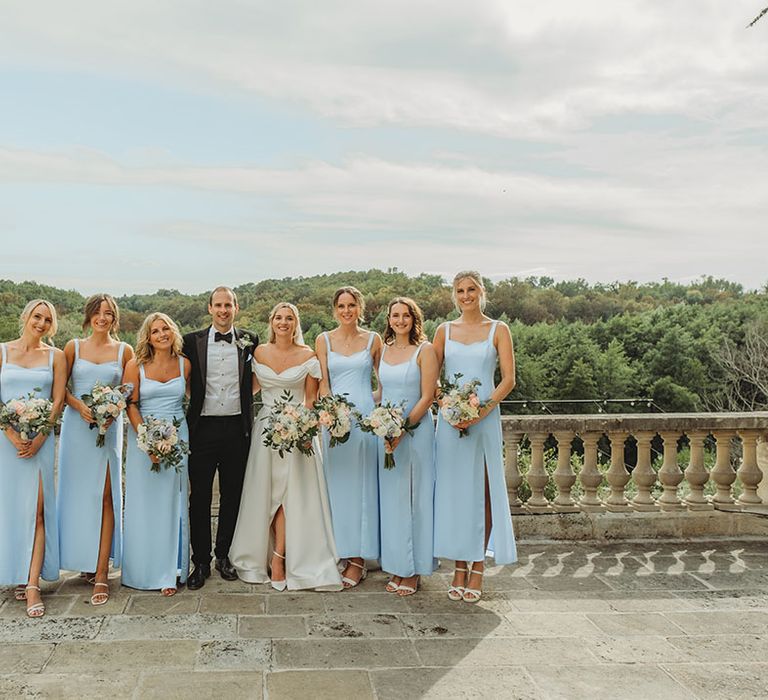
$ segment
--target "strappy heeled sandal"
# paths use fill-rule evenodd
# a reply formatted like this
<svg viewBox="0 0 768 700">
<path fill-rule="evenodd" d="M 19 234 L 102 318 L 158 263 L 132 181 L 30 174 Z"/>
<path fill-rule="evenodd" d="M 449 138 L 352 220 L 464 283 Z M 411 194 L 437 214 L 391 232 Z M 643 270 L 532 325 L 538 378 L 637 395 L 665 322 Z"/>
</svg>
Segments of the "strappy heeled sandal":
<svg viewBox="0 0 768 700">
<path fill-rule="evenodd" d="M 385 586 L 385 591 L 391 593 L 395 593 L 398 591 L 400 584 L 398 583 L 394 583 L 394 579 L 400 577 L 392 576 Z"/>
<path fill-rule="evenodd" d="M 26 610 L 28 617 L 33 618 L 38 618 L 42 617 L 45 613 L 45 606 L 43 602 L 39 602 L 27 606 Z M 35 590 L 41 593 L 41 589 L 37 586 L 31 585 L 27 585 L 25 588 L 25 592 L 31 590 Z"/>
<path fill-rule="evenodd" d="M 367 569 L 365 566 L 351 560 L 348 560 L 347 564 L 356 567 L 362 570 L 361 577 L 357 580 L 355 580 L 345 576 L 342 576 L 342 584 L 345 589 L 353 588 L 359 585 L 367 576 Z"/>
<path fill-rule="evenodd" d="M 482 589 L 465 588 L 462 597 L 463 601 L 469 603 L 476 603 L 481 599 L 482 593 Z M 477 574 L 484 575 L 484 570 L 478 570 L 471 567 L 470 575 Z"/>
<path fill-rule="evenodd" d="M 109 590 L 109 584 L 101 582 L 94 582 L 94 588 L 98 587 L 102 587 L 107 589 L 107 591 L 99 593 L 95 592 L 91 595 L 90 601 L 92 606 L 98 606 L 103 605 L 107 603 L 110 597 Z"/>
<path fill-rule="evenodd" d="M 397 591 L 398 596 L 403 597 L 414 595 L 417 591 L 419 587 L 420 581 L 420 576 L 416 576 L 415 586 L 408 586 L 401 583 Z"/>
<path fill-rule="evenodd" d="M 95 585 L 96 581 L 95 580 L 95 573 L 87 572 L 80 572 L 80 578 L 86 581 L 90 585 Z"/>
<path fill-rule="evenodd" d="M 448 592 L 448 598 L 452 601 L 456 602 L 462 600 L 465 588 L 464 586 L 460 586 L 450 585 Z M 456 572 L 462 572 L 465 574 L 467 573 L 467 569 L 462 567 L 454 569 L 454 579 Z M 466 581 L 466 575 L 465 578 L 465 583 Z"/>
<path fill-rule="evenodd" d="M 14 599 L 18 601 L 22 601 L 26 600 L 26 589 L 25 585 L 21 584 L 15 588 L 14 593 Z"/>
<path fill-rule="evenodd" d="M 279 580 L 275 580 L 271 579 L 270 583 L 273 589 L 277 591 L 282 591 L 286 589 L 287 583 L 287 579 Z M 273 556 L 276 556 L 284 561 L 285 561 L 285 555 L 282 555 L 276 551 L 273 550 Z"/>
</svg>

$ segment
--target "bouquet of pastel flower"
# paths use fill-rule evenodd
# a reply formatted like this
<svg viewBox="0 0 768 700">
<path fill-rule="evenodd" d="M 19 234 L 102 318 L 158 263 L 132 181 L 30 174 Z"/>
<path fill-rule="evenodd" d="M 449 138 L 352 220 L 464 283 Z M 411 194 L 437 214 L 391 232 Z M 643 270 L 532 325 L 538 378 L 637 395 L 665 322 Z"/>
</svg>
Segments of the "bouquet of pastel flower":
<svg viewBox="0 0 768 700">
<path fill-rule="evenodd" d="M 49 435 L 53 427 L 51 420 L 53 405 L 51 400 L 43 398 L 35 393 L 41 390 L 36 388 L 25 397 L 14 399 L 6 403 L 0 402 L 0 430 L 6 430 L 10 428 L 18 432 L 22 440 L 30 440 L 39 434 Z"/>
<path fill-rule="evenodd" d="M 137 444 L 139 448 L 150 456 L 157 458 L 158 462 L 151 462 L 151 471 L 160 472 L 161 467 L 168 469 L 172 467 L 180 473 L 184 457 L 190 453 L 188 444 L 179 438 L 179 430 L 182 422 L 177 418 L 169 419 L 146 416 L 137 429 Z"/>
<path fill-rule="evenodd" d="M 280 400 L 274 403 L 270 414 L 264 418 L 268 423 L 262 432 L 264 445 L 278 451 L 281 458 L 295 448 L 308 457 L 314 454 L 313 439 L 318 433 L 319 425 L 317 414 L 303 405 L 292 403 L 293 396 L 289 390 L 285 390 Z"/>
<path fill-rule="evenodd" d="M 443 417 L 450 425 L 454 426 L 479 417 L 479 412 L 483 405 L 477 394 L 477 388 L 482 384 L 478 378 L 462 384 L 458 384 L 463 374 L 456 373 L 452 382 L 445 379 L 441 380 L 440 385 L 442 394 L 440 412 Z M 466 436 L 469 428 L 462 428 L 459 432 L 459 438 Z"/>
<path fill-rule="evenodd" d="M 329 446 L 334 447 L 338 444 L 343 444 L 348 440 L 351 428 L 354 404 L 347 400 L 344 395 L 328 395 L 316 400 L 313 406 L 317 414 L 320 425 L 328 430 L 330 438 Z"/>
<path fill-rule="evenodd" d="M 127 406 L 128 400 L 133 390 L 133 384 L 129 383 L 113 387 L 97 381 L 90 394 L 81 395 L 82 400 L 91 410 L 95 422 L 89 424 L 90 429 L 98 428 L 96 443 L 97 447 L 103 447 L 105 443 L 105 436 L 111 421 L 118 417 Z"/>
<path fill-rule="evenodd" d="M 381 402 L 368 416 L 364 417 L 358 413 L 356 417 L 360 428 L 363 432 L 372 433 L 385 440 L 385 469 L 391 469 L 395 467 L 395 461 L 391 449 L 391 441 L 405 433 L 413 433 L 413 426 L 408 426 L 403 405 L 389 402 Z"/>
</svg>

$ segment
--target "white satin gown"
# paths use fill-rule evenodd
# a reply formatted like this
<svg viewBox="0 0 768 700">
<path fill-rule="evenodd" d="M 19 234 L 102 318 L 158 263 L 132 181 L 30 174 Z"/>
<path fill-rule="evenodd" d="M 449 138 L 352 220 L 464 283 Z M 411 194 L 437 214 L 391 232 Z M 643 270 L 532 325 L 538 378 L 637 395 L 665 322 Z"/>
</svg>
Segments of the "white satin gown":
<svg viewBox="0 0 768 700">
<path fill-rule="evenodd" d="M 303 363 L 278 373 L 253 359 L 252 366 L 261 387 L 263 406 L 255 417 L 238 518 L 229 556 L 241 580 L 251 583 L 266 583 L 270 581 L 268 567 L 274 545 L 270 526 L 278 507 L 283 506 L 286 522 L 286 546 L 285 559 L 287 589 L 341 590 L 342 586 L 332 528 L 327 491 L 322 465 L 319 440 L 314 441 L 314 456 L 308 457 L 295 450 L 280 457 L 277 451 L 263 445 L 264 419 L 286 389 L 291 392 L 294 404 L 304 402 L 304 386 L 307 375 L 321 378 L 320 364 L 316 358 L 311 358 Z"/>
</svg>

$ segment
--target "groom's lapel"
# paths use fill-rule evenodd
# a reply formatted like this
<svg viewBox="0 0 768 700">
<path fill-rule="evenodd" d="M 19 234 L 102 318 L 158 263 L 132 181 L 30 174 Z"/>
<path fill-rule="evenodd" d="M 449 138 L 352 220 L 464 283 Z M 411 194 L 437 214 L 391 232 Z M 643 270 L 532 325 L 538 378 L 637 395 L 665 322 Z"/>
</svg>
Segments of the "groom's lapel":
<svg viewBox="0 0 768 700">
<path fill-rule="evenodd" d="M 205 386 L 207 374 L 207 352 L 209 332 L 209 328 L 199 332 L 196 339 L 197 351 L 203 386 Z"/>
<path fill-rule="evenodd" d="M 233 332 L 234 338 L 234 342 L 236 343 L 238 362 L 238 385 L 241 385 L 244 371 L 245 363 L 245 350 L 240 347 L 237 343 L 241 336 L 242 336 L 242 332 L 235 327 Z"/>
</svg>

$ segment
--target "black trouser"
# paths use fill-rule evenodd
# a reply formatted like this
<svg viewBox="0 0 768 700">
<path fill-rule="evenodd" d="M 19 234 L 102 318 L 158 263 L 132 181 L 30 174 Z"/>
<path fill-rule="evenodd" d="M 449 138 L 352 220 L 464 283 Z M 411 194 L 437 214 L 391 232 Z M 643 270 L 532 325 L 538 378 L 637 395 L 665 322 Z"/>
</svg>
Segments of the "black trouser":
<svg viewBox="0 0 768 700">
<path fill-rule="evenodd" d="M 201 416 L 191 439 L 189 462 L 190 500 L 190 533 L 193 564 L 210 567 L 212 542 L 211 533 L 211 506 L 214 475 L 218 468 L 220 496 L 219 516 L 215 550 L 216 559 L 227 557 L 233 536 L 238 514 L 249 445 L 243 431 L 241 415 L 229 416 Z"/>
</svg>

